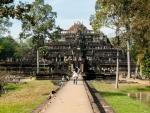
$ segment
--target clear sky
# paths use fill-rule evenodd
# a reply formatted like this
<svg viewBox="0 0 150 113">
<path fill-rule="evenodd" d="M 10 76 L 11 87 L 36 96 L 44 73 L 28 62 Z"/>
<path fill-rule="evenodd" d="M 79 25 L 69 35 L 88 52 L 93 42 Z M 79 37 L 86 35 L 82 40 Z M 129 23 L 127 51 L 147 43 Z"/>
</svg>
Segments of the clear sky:
<svg viewBox="0 0 150 113">
<path fill-rule="evenodd" d="M 64 29 L 68 29 L 74 22 L 78 22 L 79 21 L 85 25 L 88 29 L 91 29 L 91 26 L 88 24 L 90 23 L 89 20 L 91 14 L 94 14 L 95 10 L 95 4 L 96 0 L 45 0 L 45 3 L 50 4 L 53 8 L 54 11 L 57 12 L 56 25 L 60 25 L 59 26 Z M 21 30 L 21 22 L 20 22 L 16 20 L 12 20 L 13 24 L 14 23 L 12 28 L 9 30 L 11 31 L 11 35 L 13 35 L 13 37 L 18 38 L 18 35 Z M 105 28 L 101 29 L 106 35 L 111 36 L 113 35 L 113 31 L 109 29 Z M 22 2 L 26 2 L 30 3 L 35 0 L 21 0 Z M 14 0 L 16 4 L 19 0 Z"/>
</svg>

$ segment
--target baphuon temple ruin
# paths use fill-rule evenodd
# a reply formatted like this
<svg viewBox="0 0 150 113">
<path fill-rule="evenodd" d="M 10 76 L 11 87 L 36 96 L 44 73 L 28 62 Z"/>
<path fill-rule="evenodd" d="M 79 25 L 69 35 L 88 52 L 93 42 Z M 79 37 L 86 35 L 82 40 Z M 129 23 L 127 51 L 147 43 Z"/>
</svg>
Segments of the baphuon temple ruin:
<svg viewBox="0 0 150 113">
<path fill-rule="evenodd" d="M 88 79 L 99 79 L 107 77 L 115 76 L 116 70 L 117 50 L 119 54 L 118 59 L 119 57 L 119 73 L 121 73 L 126 74 L 127 70 L 127 58 L 126 51 L 119 49 L 113 47 L 113 46 L 107 37 L 102 32 L 98 32 L 96 33 L 91 30 L 88 30 L 84 25 L 79 22 L 78 23 L 74 23 L 68 30 L 62 30 L 59 34 L 59 39 L 56 41 L 50 41 L 44 45 L 48 45 L 48 54 L 45 58 L 45 60 L 43 64 L 43 59 L 40 58 L 40 70 L 38 74 L 36 74 L 37 79 L 61 79 L 63 75 L 67 76 L 66 75 L 70 76 L 71 72 L 74 68 L 78 67 L 83 74 L 84 72 L 84 77 Z M 27 63 L 22 63 L 20 69 L 20 63 L 15 63 L 15 70 L 19 69 L 18 70 L 31 73 L 36 73 L 36 52 L 37 51 L 33 50 L 26 56 L 25 61 Z M 8 70 L 13 69 L 12 65 L 9 64 L 1 65 L 1 67 L 7 67 Z M 133 72 L 135 68 L 135 67 L 132 61 L 131 62 L 131 72 Z"/>
<path fill-rule="evenodd" d="M 102 32 L 96 33 L 95 34 L 92 30 L 88 30 L 83 24 L 79 23 L 75 23 L 75 24 L 71 26 L 68 30 L 65 30 L 61 31 L 60 38 L 58 41 L 54 42 L 49 42 L 48 45 L 49 49 L 48 52 L 47 61 L 47 65 L 49 65 L 49 72 L 51 76 L 50 78 L 55 77 L 60 73 L 65 75 L 70 74 L 70 73 L 74 68 L 79 67 L 81 71 L 85 73 L 85 77 L 91 79 L 99 79 L 102 77 L 111 76 L 115 75 L 116 71 L 116 70 L 117 48 L 114 48 L 107 37 Z M 127 70 L 127 62 L 126 53 L 124 50 L 118 49 L 119 55 L 119 69 L 120 73 L 124 73 L 124 75 Z M 133 67 L 133 63 L 131 63 L 132 68 Z M 134 69 L 130 70 L 133 71 L 133 70 Z"/>
</svg>

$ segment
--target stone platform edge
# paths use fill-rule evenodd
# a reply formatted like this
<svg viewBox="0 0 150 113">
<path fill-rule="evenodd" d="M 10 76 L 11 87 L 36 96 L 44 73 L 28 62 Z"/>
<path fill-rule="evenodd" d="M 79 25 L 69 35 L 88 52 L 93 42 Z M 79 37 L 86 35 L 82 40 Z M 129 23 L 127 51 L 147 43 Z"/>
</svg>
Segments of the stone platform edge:
<svg viewBox="0 0 150 113">
<path fill-rule="evenodd" d="M 108 105 L 108 104 L 100 95 L 96 90 L 90 83 L 90 81 L 85 81 L 84 84 L 86 91 L 92 107 L 94 113 L 115 113 L 111 106 Z"/>
</svg>

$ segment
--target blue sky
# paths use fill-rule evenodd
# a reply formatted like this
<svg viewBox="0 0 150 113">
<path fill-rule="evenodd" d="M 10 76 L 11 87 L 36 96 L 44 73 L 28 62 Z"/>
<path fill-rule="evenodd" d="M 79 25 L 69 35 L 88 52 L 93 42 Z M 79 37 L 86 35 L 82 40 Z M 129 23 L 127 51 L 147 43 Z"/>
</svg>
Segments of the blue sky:
<svg viewBox="0 0 150 113">
<path fill-rule="evenodd" d="M 68 29 L 72 24 L 79 21 L 85 25 L 88 29 L 91 29 L 91 26 L 89 24 L 89 19 L 91 14 L 94 14 L 95 10 L 95 4 L 96 0 L 45 0 L 45 3 L 50 4 L 53 8 L 54 11 L 57 12 L 56 25 L 58 25 L 62 28 L 64 29 Z M 12 20 L 13 24 L 13 26 L 14 27 L 10 28 L 11 34 L 13 37 L 18 38 L 18 35 L 21 30 L 21 22 L 20 22 L 16 20 Z M 111 36 L 113 35 L 113 31 L 107 28 L 103 28 L 100 30 L 106 34 L 106 35 Z M 35 0 L 21 0 L 22 2 L 26 2 L 30 3 Z M 16 4 L 19 0 L 14 0 Z"/>
<path fill-rule="evenodd" d="M 57 13 L 57 18 L 56 23 L 62 27 L 66 29 L 75 22 L 79 21 L 89 28 L 91 28 L 89 24 L 89 19 L 90 15 L 94 13 L 95 1 L 97 0 L 50 0 L 52 1 L 51 3 L 54 9 Z"/>
</svg>

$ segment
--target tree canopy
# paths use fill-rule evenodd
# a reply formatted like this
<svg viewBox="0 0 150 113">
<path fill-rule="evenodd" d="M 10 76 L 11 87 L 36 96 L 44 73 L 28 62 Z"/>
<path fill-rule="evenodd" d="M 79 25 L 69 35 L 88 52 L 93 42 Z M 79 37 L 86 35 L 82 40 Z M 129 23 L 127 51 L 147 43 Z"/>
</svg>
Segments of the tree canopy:
<svg viewBox="0 0 150 113">
<path fill-rule="evenodd" d="M 0 59 L 6 60 L 8 58 L 13 58 L 14 56 L 15 50 L 18 45 L 14 39 L 11 38 L 13 37 L 3 37 L 5 38 L 0 38 L 1 51 L 0 54 Z"/>
<path fill-rule="evenodd" d="M 32 38 L 34 43 L 39 46 L 41 46 L 43 43 L 44 39 L 48 37 L 48 38 L 51 37 L 51 33 L 53 28 L 54 28 L 55 24 L 56 13 L 52 11 L 52 7 L 50 5 L 46 4 L 44 4 L 43 0 L 35 0 L 37 1 L 33 2 L 32 7 L 28 13 L 26 14 L 31 18 L 29 19 L 23 19 L 22 24 L 23 22 L 22 27 L 23 31 L 20 35 L 21 38 Z"/>
<path fill-rule="evenodd" d="M 123 27 L 125 28 L 125 32 L 130 32 L 126 30 L 129 28 L 132 34 L 136 41 L 136 42 L 140 42 L 137 40 L 142 39 L 143 42 L 145 40 L 143 39 L 148 39 L 149 35 L 150 35 L 148 31 L 150 30 L 150 28 L 147 26 L 150 26 L 150 9 L 149 11 L 150 4 L 150 0 L 97 0 L 96 2 L 95 11 L 96 11 L 95 15 L 92 15 L 91 18 L 91 24 L 94 30 L 98 30 L 100 27 L 104 26 L 115 27 L 119 25 L 119 27 Z M 138 38 L 137 36 L 135 35 L 138 35 Z M 142 35 L 141 37 L 140 34 Z M 139 39 L 139 35 L 140 37 Z"/>
<path fill-rule="evenodd" d="M 92 26 L 95 31 L 99 30 L 102 26 L 106 26 L 118 30 L 123 32 L 118 32 L 124 35 L 118 35 L 120 36 L 125 36 L 120 38 L 125 38 L 125 40 L 127 40 L 131 38 L 134 49 L 132 49 L 132 52 L 134 52 L 136 59 L 138 62 L 142 62 L 142 58 L 143 59 L 148 57 L 144 57 L 150 50 L 150 27 L 150 0 L 97 0 L 96 3 L 95 10 L 95 14 L 91 16 L 90 20 Z"/>
</svg>

